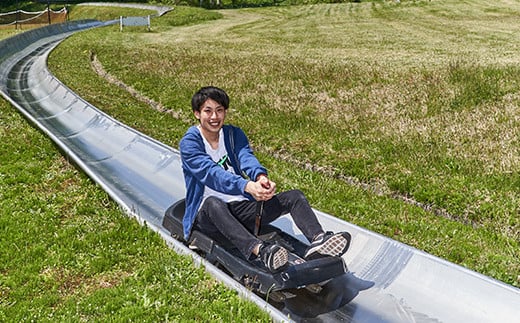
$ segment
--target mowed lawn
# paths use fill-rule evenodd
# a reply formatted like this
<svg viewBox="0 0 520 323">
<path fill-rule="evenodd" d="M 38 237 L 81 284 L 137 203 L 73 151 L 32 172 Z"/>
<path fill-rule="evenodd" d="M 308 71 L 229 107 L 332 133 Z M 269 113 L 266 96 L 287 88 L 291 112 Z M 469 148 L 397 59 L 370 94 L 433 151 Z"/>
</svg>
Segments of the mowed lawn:
<svg viewBox="0 0 520 323">
<path fill-rule="evenodd" d="M 328 4 L 212 11 L 183 7 L 153 20 L 151 33 L 137 27 L 119 32 L 117 25 L 76 34 L 61 44 L 50 56 L 49 67 L 63 81 L 90 102 L 127 124 L 174 147 L 188 126 L 193 123 L 189 103 L 192 93 L 202 86 L 211 84 L 225 88 L 232 98 L 229 121 L 242 127 L 249 133 L 254 148 L 280 189 L 301 188 L 316 208 L 510 284 L 520 287 L 520 224 L 519 85 L 520 3 L 513 1 L 461 1 L 450 0 Z M 91 58 L 96 59 L 108 73 L 160 104 L 164 108 L 159 111 L 133 98 L 127 91 L 109 83 L 92 69 Z M 70 16 L 81 17 L 83 8 L 75 7 Z"/>
</svg>

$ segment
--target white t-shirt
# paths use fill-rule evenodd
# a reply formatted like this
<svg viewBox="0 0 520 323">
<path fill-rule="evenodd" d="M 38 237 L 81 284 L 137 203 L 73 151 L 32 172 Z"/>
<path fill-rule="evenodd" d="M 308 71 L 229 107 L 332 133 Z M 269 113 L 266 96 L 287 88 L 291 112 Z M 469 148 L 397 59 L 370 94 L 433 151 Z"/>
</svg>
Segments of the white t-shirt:
<svg viewBox="0 0 520 323">
<path fill-rule="evenodd" d="M 213 149 L 209 143 L 206 139 L 201 133 L 205 147 L 206 153 L 209 154 L 213 161 L 214 161 L 224 168 L 225 170 L 235 174 L 235 172 L 230 162 L 227 151 L 225 146 L 224 139 L 223 129 L 220 129 L 219 136 L 219 141 L 217 149 Z M 210 196 L 218 197 L 225 202 L 237 201 L 246 200 L 247 198 L 242 195 L 233 195 L 222 193 L 205 186 L 204 191 L 203 200 L 201 204 L 202 205 L 205 199 Z"/>
</svg>

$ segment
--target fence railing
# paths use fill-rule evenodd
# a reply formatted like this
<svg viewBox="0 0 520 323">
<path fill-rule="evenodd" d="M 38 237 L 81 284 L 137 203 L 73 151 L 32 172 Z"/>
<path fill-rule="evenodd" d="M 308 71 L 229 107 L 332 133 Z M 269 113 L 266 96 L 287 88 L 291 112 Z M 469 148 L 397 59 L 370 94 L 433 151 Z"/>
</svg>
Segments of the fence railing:
<svg viewBox="0 0 520 323">
<path fill-rule="evenodd" d="M 0 13 L 0 28 L 4 28 L 14 26 L 17 30 L 19 27 L 31 25 L 37 26 L 54 23 L 59 23 L 67 21 L 68 15 L 68 11 L 65 7 L 60 10 L 55 11 L 48 8 L 42 11 L 30 12 L 22 10 L 17 10 L 5 13 Z"/>
<path fill-rule="evenodd" d="M 148 16 L 144 16 L 126 17 L 120 16 L 120 31 L 123 31 L 123 27 L 126 26 L 147 26 L 147 30 L 150 31 L 151 25 L 151 17 L 149 14 Z"/>
</svg>

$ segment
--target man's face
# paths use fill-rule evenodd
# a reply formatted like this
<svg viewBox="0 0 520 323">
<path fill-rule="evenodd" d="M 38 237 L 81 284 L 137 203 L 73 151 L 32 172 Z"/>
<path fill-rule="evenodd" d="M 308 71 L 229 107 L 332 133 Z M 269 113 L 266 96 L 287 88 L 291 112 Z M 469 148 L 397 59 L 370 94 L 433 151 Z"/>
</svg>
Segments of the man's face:
<svg viewBox="0 0 520 323">
<path fill-rule="evenodd" d="M 211 99 L 207 99 L 202 105 L 200 111 L 194 111 L 196 118 L 200 121 L 200 125 L 204 134 L 218 134 L 218 133 L 224 124 L 226 113 L 226 109 L 222 105 Z"/>
</svg>

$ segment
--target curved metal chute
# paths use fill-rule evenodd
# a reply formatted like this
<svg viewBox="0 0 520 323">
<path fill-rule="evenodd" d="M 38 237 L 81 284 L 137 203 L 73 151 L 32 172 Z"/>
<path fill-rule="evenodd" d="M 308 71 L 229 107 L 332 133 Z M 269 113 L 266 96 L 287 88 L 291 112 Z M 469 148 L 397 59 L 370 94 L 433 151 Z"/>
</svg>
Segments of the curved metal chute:
<svg viewBox="0 0 520 323">
<path fill-rule="evenodd" d="M 520 290 L 516 288 L 428 254 L 406 245 L 317 211 L 319 218 L 325 229 L 349 231 L 353 237 L 351 248 L 344 257 L 351 273 L 331 283 L 317 295 L 302 294 L 287 300 L 282 310 L 267 303 L 171 237 L 161 225 L 165 210 L 176 201 L 184 197 L 185 191 L 178 151 L 121 123 L 102 112 L 75 94 L 52 75 L 46 67 L 47 55 L 58 43 L 74 32 L 108 24 L 95 21 L 82 21 L 46 27 L 24 33 L 0 42 L 0 91 L 4 97 L 54 141 L 63 151 L 129 213 L 156 231 L 178 252 L 191 255 L 197 263 L 202 263 L 210 273 L 269 312 L 275 321 L 298 320 L 303 317 L 312 317 L 318 321 L 385 322 L 514 322 L 520 317 Z M 274 224 L 300 238 L 304 239 L 288 216 L 284 216 Z"/>
</svg>

